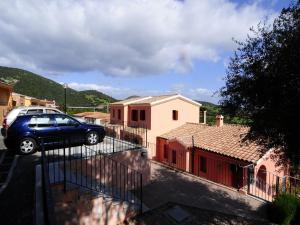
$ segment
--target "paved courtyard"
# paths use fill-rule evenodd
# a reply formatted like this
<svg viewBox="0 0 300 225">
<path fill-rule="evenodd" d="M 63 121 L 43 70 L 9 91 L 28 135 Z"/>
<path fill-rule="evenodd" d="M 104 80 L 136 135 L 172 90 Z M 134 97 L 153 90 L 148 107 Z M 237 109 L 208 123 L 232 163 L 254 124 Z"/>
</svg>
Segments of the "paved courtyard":
<svg viewBox="0 0 300 225">
<path fill-rule="evenodd" d="M 151 209 L 158 207 L 169 202 L 178 203 L 210 210 L 214 210 L 223 213 L 255 219 L 266 219 L 265 210 L 265 204 L 261 201 L 246 195 L 241 194 L 233 190 L 228 189 L 195 177 L 171 170 L 158 164 L 153 162 L 151 165 L 151 183 L 143 188 L 143 200 L 145 205 Z"/>
</svg>

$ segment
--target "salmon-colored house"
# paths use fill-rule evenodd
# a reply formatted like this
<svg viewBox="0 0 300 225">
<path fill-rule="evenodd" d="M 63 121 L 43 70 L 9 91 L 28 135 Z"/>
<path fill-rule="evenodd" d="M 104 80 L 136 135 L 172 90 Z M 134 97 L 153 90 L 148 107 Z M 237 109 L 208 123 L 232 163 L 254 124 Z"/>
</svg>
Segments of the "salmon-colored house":
<svg viewBox="0 0 300 225">
<path fill-rule="evenodd" d="M 6 83 L 0 81 L 0 120 L 2 124 L 3 119 L 12 107 L 12 86 Z"/>
<path fill-rule="evenodd" d="M 224 185 L 240 189 L 244 188 L 249 181 L 250 177 L 257 182 L 264 191 L 269 188 L 273 188 L 271 184 L 267 187 L 268 181 L 272 180 L 272 185 L 277 181 L 273 178 L 282 177 L 287 174 L 287 167 L 276 165 L 277 161 L 273 150 L 265 151 L 263 147 L 253 142 L 248 142 L 243 139 L 249 131 L 249 127 L 236 125 L 223 124 L 223 116 L 217 116 L 215 126 L 209 126 L 204 124 L 194 123 L 187 123 L 162 135 L 157 138 L 157 160 L 168 165 L 176 168 Z M 263 195 L 268 198 L 268 193 L 271 194 L 271 189 Z M 248 188 L 251 192 L 251 185 L 248 185 Z"/>
<path fill-rule="evenodd" d="M 174 94 L 172 95 L 151 96 L 143 97 L 133 98 L 117 102 L 110 104 L 110 122 L 114 124 L 119 124 L 131 127 L 144 127 L 147 131 L 146 140 L 148 147 L 152 150 L 148 152 L 150 158 L 155 157 L 156 151 L 155 152 L 156 141 L 156 137 L 166 132 L 182 125 L 188 122 L 199 123 L 199 112 L 201 104 L 179 94 Z"/>
</svg>

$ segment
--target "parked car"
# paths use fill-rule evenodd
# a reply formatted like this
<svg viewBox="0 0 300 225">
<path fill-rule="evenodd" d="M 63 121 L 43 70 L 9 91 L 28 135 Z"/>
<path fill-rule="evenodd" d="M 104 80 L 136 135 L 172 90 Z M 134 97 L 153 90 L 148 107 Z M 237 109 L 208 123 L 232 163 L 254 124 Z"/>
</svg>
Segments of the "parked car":
<svg viewBox="0 0 300 225">
<path fill-rule="evenodd" d="M 62 114 L 39 114 L 35 115 L 28 115 L 18 116 L 10 126 L 9 126 L 4 135 L 4 143 L 8 149 L 12 149 L 16 150 L 21 154 L 31 154 L 40 149 L 42 142 L 46 149 L 56 148 L 64 146 L 66 147 L 84 145 L 82 144 L 90 145 L 94 145 L 100 142 L 102 142 L 105 136 L 105 130 L 103 126 L 82 123 L 68 115 Z"/>
<path fill-rule="evenodd" d="M 54 108 L 45 107 L 37 106 L 29 106 L 27 107 L 23 106 L 21 107 L 17 107 L 10 111 L 4 119 L 3 122 L 3 128 L 6 128 L 11 125 L 11 124 L 17 117 L 21 115 L 25 115 L 29 114 L 29 115 L 45 113 L 64 113 L 59 110 Z"/>
</svg>

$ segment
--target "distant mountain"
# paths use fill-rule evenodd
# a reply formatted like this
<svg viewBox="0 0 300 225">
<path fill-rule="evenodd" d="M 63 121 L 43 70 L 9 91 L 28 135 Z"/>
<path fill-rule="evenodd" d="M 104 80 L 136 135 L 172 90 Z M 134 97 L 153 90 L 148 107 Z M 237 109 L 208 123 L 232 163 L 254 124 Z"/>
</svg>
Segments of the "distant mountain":
<svg viewBox="0 0 300 225">
<path fill-rule="evenodd" d="M 135 98 L 142 97 L 137 95 L 133 95 L 128 97 L 124 100 Z"/>
<path fill-rule="evenodd" d="M 25 70 L 14 68 L 4 67 L 0 66 L 0 80 L 9 83 L 13 85 L 13 91 L 21 94 L 43 99 L 55 100 L 59 105 L 64 105 L 64 89 L 62 85 L 56 82 L 36 74 L 30 72 Z M 105 94 L 95 90 L 79 91 L 69 88 L 67 90 L 67 105 L 74 106 L 96 106 L 102 103 L 107 102 L 113 102 L 117 100 Z"/>
</svg>

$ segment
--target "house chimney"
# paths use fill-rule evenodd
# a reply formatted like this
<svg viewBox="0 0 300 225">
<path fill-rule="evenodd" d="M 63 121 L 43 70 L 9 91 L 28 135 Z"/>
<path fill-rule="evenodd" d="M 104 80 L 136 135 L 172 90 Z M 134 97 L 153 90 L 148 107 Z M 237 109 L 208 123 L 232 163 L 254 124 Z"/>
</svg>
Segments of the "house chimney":
<svg viewBox="0 0 300 225">
<path fill-rule="evenodd" d="M 206 124 L 206 115 L 207 111 L 205 111 L 207 110 L 203 111 L 203 123 Z"/>
<path fill-rule="evenodd" d="M 218 127 L 222 127 L 223 125 L 223 118 L 225 118 L 221 115 L 217 115 L 216 118 L 216 126 Z"/>
</svg>

